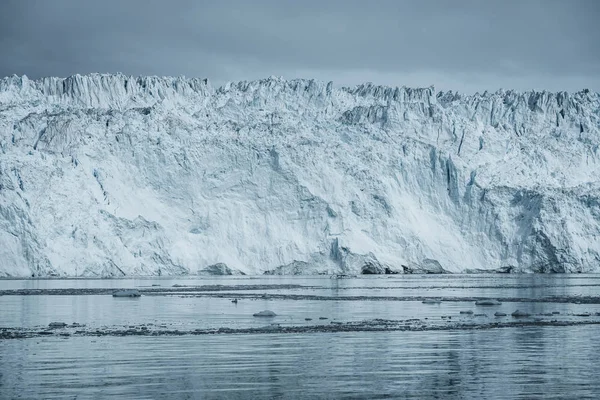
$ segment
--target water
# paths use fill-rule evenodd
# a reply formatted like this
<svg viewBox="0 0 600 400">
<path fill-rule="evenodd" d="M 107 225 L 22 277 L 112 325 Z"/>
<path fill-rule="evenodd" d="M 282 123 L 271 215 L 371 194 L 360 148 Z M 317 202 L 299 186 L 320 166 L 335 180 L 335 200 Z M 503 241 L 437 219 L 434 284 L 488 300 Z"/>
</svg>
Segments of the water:
<svg viewBox="0 0 600 400">
<path fill-rule="evenodd" d="M 113 280 L 0 280 L 0 327 L 24 331 L 23 339 L 0 338 L 0 399 L 27 398 L 230 398 L 234 399 L 263 398 L 600 398 L 600 349 L 600 323 L 599 276 L 566 275 L 406 276 L 333 279 L 326 277 L 257 277 Z M 134 288 L 153 290 L 136 299 L 119 299 L 109 295 L 63 294 L 16 295 L 13 289 L 67 289 L 102 288 Z M 388 331 L 368 331 L 370 324 L 358 322 L 377 319 L 399 321 Z M 45 327 L 52 321 L 76 322 L 87 327 L 47 331 Z M 505 300 L 497 307 L 474 306 L 474 298 L 494 297 Z M 533 314 L 528 318 L 494 317 L 494 311 L 510 313 L 517 309 Z M 195 334 L 195 329 L 231 328 L 237 333 Z M 254 318 L 251 313 L 266 309 L 274 310 L 278 315 L 271 319 Z M 171 292 L 173 284 L 200 287 L 182 292 Z M 445 298 L 440 304 L 422 304 L 421 297 Z M 306 327 L 311 331 L 287 333 L 279 327 Z M 331 326 L 352 327 L 350 331 L 327 331 Z M 207 290 L 206 285 L 228 285 L 224 290 Z M 123 327 L 134 327 L 134 335 L 121 335 Z M 272 285 L 258 290 L 244 285 Z M 259 330 L 276 324 L 272 332 Z M 473 315 L 459 314 L 472 309 Z"/>
</svg>

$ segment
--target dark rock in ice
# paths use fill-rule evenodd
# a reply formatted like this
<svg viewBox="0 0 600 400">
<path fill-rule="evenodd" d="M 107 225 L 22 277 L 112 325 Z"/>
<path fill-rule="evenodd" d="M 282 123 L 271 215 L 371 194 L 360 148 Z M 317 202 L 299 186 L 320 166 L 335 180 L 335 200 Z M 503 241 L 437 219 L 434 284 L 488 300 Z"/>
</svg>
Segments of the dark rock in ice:
<svg viewBox="0 0 600 400">
<path fill-rule="evenodd" d="M 203 269 L 199 271 L 198 275 L 214 275 L 218 276 L 231 275 L 245 275 L 244 273 L 238 270 L 233 269 L 229 267 L 224 263 L 215 263 L 217 264 L 210 265 Z"/>
<path fill-rule="evenodd" d="M 447 274 L 449 271 L 444 270 L 440 263 L 434 259 L 425 259 L 418 265 L 411 265 L 413 266 L 402 265 L 403 271 L 406 274 Z"/>
<path fill-rule="evenodd" d="M 502 312 L 496 312 L 494 315 L 497 317 L 503 317 L 507 315 L 508 314 L 506 314 Z"/>
<path fill-rule="evenodd" d="M 81 327 L 85 327 L 86 325 L 84 324 L 74 323 L 70 326 L 73 328 Z"/>
<path fill-rule="evenodd" d="M 473 314 L 473 311 L 471 310 L 467 310 L 463 311 L 460 311 L 460 314 Z"/>
<path fill-rule="evenodd" d="M 339 273 L 341 274 L 334 274 L 329 277 L 332 279 L 339 279 L 352 278 L 356 278 L 356 275 L 354 275 Z"/>
<path fill-rule="evenodd" d="M 306 262 L 302 261 L 294 261 L 286 265 L 282 265 L 272 270 L 268 270 L 264 272 L 264 275 L 302 275 L 308 273 L 312 265 Z"/>
<path fill-rule="evenodd" d="M 492 306 L 501 305 L 502 303 L 496 300 L 479 300 L 475 302 L 476 305 L 483 306 Z"/>
<path fill-rule="evenodd" d="M 66 323 L 62 322 L 52 322 L 49 324 L 49 328 L 64 328 L 68 325 Z"/>
<path fill-rule="evenodd" d="M 305 318 L 306 321 L 312 321 L 312 318 Z"/>
<path fill-rule="evenodd" d="M 139 297 L 142 295 L 141 294 L 138 290 L 134 289 L 131 289 L 127 290 L 123 290 L 115 292 L 112 296 L 115 297 Z"/>
<path fill-rule="evenodd" d="M 575 314 L 575 316 L 583 317 L 587 317 L 591 316 L 591 314 L 586 312 L 586 313 Z"/>
<path fill-rule="evenodd" d="M 475 317 L 487 317 L 487 314 L 481 313 L 479 314 L 474 314 Z"/>
<path fill-rule="evenodd" d="M 384 268 L 379 264 L 377 264 L 373 262 L 367 262 L 362 266 L 361 270 L 361 274 L 366 275 L 379 274 L 383 274 L 384 272 Z"/>
<path fill-rule="evenodd" d="M 388 274 L 386 275 L 395 274 L 399 274 L 400 272 L 394 269 L 389 266 L 381 264 L 380 262 L 373 258 L 366 261 L 361 268 L 361 274 L 365 275 L 382 274 Z"/>
<path fill-rule="evenodd" d="M 421 268 L 426 271 L 427 274 L 444 274 L 448 272 L 442 268 L 441 264 L 437 260 L 433 259 L 424 259 L 421 263 Z"/>
<path fill-rule="evenodd" d="M 523 312 L 519 310 L 517 310 L 511 314 L 512 316 L 516 318 L 523 317 L 529 317 L 530 315 L 529 313 Z"/>
<path fill-rule="evenodd" d="M 423 304 L 440 304 L 441 302 L 441 300 L 431 299 L 427 299 L 422 301 Z"/>
<path fill-rule="evenodd" d="M 552 313 L 553 315 L 557 315 L 561 313 L 558 311 L 553 311 Z"/>
<path fill-rule="evenodd" d="M 467 269 L 466 268 L 465 273 L 470 274 L 488 274 L 492 273 L 503 274 L 509 274 L 515 272 L 516 268 L 513 266 L 503 266 L 505 267 L 500 267 L 496 269 Z"/>
<path fill-rule="evenodd" d="M 277 315 L 272 311 L 268 310 L 264 310 L 257 313 L 253 314 L 254 317 L 274 317 Z"/>
<path fill-rule="evenodd" d="M 509 274 L 514 272 L 516 268 L 514 266 L 508 265 L 510 266 L 504 266 L 497 269 L 493 270 L 493 272 L 503 274 Z"/>
<path fill-rule="evenodd" d="M 326 320 L 329 318 L 325 317 L 319 317 L 319 320 Z"/>
</svg>

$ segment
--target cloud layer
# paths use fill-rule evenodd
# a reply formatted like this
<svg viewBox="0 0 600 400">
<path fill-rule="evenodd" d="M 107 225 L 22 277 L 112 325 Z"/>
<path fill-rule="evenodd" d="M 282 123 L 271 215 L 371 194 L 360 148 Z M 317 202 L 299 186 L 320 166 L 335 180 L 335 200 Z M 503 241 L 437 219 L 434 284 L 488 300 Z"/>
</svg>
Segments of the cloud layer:
<svg viewBox="0 0 600 400">
<path fill-rule="evenodd" d="M 308 77 L 334 81 L 337 85 L 352 85 L 366 81 L 389 85 L 428 86 L 470 92 L 502 88 L 563 90 L 600 89 L 600 2 L 593 0 L 490 0 L 416 1 L 382 0 L 370 2 L 349 0 L 209 1 L 147 1 L 3 0 L 0 4 L 0 75 L 25 74 L 31 77 L 96 72 L 120 72 L 136 75 L 179 75 L 207 77 L 217 84 L 230 80 L 253 79 L 279 74 L 287 78 Z"/>
</svg>

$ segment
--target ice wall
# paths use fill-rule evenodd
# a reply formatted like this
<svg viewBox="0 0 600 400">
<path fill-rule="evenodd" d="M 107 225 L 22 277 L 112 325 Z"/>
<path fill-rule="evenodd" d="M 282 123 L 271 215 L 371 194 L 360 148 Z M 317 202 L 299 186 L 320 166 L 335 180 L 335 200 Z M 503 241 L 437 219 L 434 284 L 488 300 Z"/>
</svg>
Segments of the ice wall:
<svg viewBox="0 0 600 400">
<path fill-rule="evenodd" d="M 35 80 L 14 76 L 0 80 L 0 276 L 65 275 L 104 276 L 215 273 L 297 273 L 467 271 L 483 270 L 537 272 L 600 271 L 600 213 L 599 190 L 600 98 L 596 92 L 559 93 L 502 91 L 472 95 L 436 92 L 434 88 L 412 89 L 363 85 L 353 88 L 335 88 L 331 83 L 273 78 L 249 82 L 233 82 L 216 89 L 206 80 L 93 74 Z"/>
</svg>

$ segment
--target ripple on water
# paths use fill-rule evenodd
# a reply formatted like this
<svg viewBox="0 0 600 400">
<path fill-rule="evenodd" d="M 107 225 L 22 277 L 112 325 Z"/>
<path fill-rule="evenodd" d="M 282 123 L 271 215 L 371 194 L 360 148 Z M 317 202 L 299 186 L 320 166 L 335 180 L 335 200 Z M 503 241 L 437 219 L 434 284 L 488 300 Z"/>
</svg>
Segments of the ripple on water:
<svg viewBox="0 0 600 400">
<path fill-rule="evenodd" d="M 476 276 L 411 277 L 407 276 L 355 278 L 337 280 L 326 277 L 190 278 L 181 279 L 0 281 L 0 291 L 28 289 L 65 289 L 71 292 L 53 295 L 0 295 L 0 326 L 42 332 L 34 338 L 0 340 L 0 398 L 198 398 L 317 398 L 326 393 L 331 397 L 495 398 L 599 398 L 600 350 L 597 338 L 600 305 L 588 299 L 598 294 L 599 276 Z M 112 291 L 137 287 L 143 295 L 139 298 L 112 298 Z M 103 331 L 135 331 L 135 336 L 85 336 Z M 501 305 L 475 306 L 476 299 L 500 299 Z M 252 317 L 262 310 L 273 310 L 277 315 L 268 319 Z M 219 330 L 236 334 L 193 334 L 194 330 Z M 403 331 L 374 332 L 367 329 L 396 326 Z M 48 329 L 51 322 L 65 322 L 70 326 Z M 518 318 L 510 316 L 518 309 L 531 316 Z M 333 327 L 330 331 L 316 332 L 311 326 Z M 424 299 L 442 299 L 441 303 L 422 304 Z M 223 285 L 217 290 L 207 290 L 205 285 Z M 492 324 L 518 324 L 499 329 Z M 167 336 L 151 336 L 154 331 L 162 331 Z M 268 324 L 268 333 L 259 333 Z M 586 325 L 559 326 L 574 323 Z"/>
<path fill-rule="evenodd" d="M 588 338 L 598 335 L 596 326 L 576 327 L 537 327 L 488 331 L 394 332 L 366 332 L 299 335 L 238 335 L 167 337 L 109 337 L 4 341 L 0 342 L 1 366 L 0 387 L 6 398 L 93 398 L 118 396 L 124 398 L 194 398 L 198 396 L 234 398 L 313 398 L 326 393 L 332 397 L 356 396 L 367 398 L 390 396 L 425 398 L 438 396 L 442 398 L 487 397 L 532 398 L 592 397 L 600 392 L 598 357 L 600 345 Z"/>
</svg>

